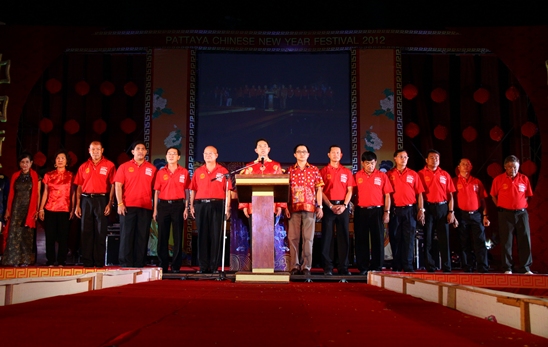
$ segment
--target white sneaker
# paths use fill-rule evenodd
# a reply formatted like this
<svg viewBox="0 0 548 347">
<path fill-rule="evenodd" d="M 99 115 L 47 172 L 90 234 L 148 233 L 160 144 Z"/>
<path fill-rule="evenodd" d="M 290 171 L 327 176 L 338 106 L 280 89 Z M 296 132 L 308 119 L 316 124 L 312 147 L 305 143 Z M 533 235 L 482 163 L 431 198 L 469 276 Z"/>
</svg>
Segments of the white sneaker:
<svg viewBox="0 0 548 347">
<path fill-rule="evenodd" d="M 504 274 L 512 274 L 512 271 L 508 271 L 510 270 L 506 271 L 505 270 Z"/>
<path fill-rule="evenodd" d="M 531 275 L 534 273 L 530 271 L 528 271 L 524 273 L 527 275 Z"/>
</svg>

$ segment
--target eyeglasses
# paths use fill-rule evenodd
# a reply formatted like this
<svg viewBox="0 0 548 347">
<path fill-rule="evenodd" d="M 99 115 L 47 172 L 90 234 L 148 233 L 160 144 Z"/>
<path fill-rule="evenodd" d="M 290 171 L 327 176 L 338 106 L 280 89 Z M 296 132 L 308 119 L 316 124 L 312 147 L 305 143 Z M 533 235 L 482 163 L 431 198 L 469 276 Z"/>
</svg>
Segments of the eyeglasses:
<svg viewBox="0 0 548 347">
<path fill-rule="evenodd" d="M 308 152 L 304 150 L 300 150 L 299 152 L 299 150 L 295 152 L 298 154 L 307 154 Z"/>
</svg>

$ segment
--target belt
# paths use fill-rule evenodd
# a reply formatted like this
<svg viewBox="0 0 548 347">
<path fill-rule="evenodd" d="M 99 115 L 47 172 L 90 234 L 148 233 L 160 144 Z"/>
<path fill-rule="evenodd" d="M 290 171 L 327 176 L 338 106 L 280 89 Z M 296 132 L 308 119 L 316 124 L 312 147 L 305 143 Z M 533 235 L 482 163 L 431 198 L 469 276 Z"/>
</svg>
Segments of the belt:
<svg viewBox="0 0 548 347">
<path fill-rule="evenodd" d="M 462 210 L 462 212 L 467 213 L 471 215 L 476 213 L 480 213 L 479 212 L 478 210 L 470 211 L 466 211 Z"/>
<path fill-rule="evenodd" d="M 514 213 L 527 211 L 526 210 L 525 208 L 521 209 L 507 209 L 499 207 L 498 210 L 500 212 L 510 212 Z"/>
<path fill-rule="evenodd" d="M 447 201 L 444 201 L 440 202 L 425 202 L 429 205 L 442 205 L 447 204 Z"/>
<path fill-rule="evenodd" d="M 85 197 L 94 198 L 101 197 L 105 197 L 108 195 L 105 193 L 82 193 L 81 196 Z"/>
<path fill-rule="evenodd" d="M 330 202 L 334 205 L 340 205 L 344 204 L 344 200 L 330 200 Z"/>
<path fill-rule="evenodd" d="M 184 203 L 185 199 L 181 199 L 169 200 L 160 199 L 160 202 L 164 202 L 170 204 L 178 203 L 180 202 Z"/>
<path fill-rule="evenodd" d="M 223 199 L 198 199 L 194 201 L 197 203 L 206 203 L 219 202 L 223 201 Z"/>
<path fill-rule="evenodd" d="M 394 206 L 394 208 L 406 208 L 414 206 L 412 205 L 414 204 L 410 204 L 408 205 L 398 206 Z"/>
<path fill-rule="evenodd" d="M 357 206 L 360 208 L 365 209 L 372 209 L 381 208 L 381 206 L 369 206 L 365 207 L 361 206 Z"/>
</svg>

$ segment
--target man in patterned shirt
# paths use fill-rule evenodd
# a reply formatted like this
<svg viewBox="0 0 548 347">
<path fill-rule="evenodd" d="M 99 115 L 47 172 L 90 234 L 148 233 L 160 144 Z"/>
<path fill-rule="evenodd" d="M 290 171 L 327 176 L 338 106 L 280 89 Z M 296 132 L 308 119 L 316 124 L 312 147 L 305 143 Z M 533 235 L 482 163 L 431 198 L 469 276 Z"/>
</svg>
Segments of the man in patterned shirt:
<svg viewBox="0 0 548 347">
<path fill-rule="evenodd" d="M 294 149 L 294 155 L 297 160 L 296 164 L 290 167 L 288 171 L 290 182 L 290 198 L 286 215 L 289 220 L 288 237 L 290 249 L 290 263 L 292 276 L 299 273 L 302 269 L 304 275 L 309 276 L 312 263 L 312 253 L 315 223 L 316 217 L 321 219 L 323 215 L 322 204 L 322 188 L 324 184 L 318 168 L 308 163 L 309 151 L 307 146 L 303 144 L 299 144 Z M 303 239 L 302 246 L 302 254 L 299 259 L 298 252 L 301 235 Z"/>
</svg>

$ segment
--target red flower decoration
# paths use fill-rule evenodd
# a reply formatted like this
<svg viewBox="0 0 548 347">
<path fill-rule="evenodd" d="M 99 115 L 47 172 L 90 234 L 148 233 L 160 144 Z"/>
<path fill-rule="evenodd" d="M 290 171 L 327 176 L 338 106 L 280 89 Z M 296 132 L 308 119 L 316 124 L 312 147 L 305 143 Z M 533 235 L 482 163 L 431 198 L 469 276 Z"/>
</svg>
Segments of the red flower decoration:
<svg viewBox="0 0 548 347">
<path fill-rule="evenodd" d="M 71 151 L 70 152 L 69 150 L 68 155 L 70 158 L 70 167 L 74 166 L 77 163 L 78 159 L 77 155 Z"/>
<path fill-rule="evenodd" d="M 520 95 L 518 89 L 513 86 L 512 86 L 508 88 L 505 93 L 506 98 L 511 101 L 514 101 L 518 99 Z"/>
<path fill-rule="evenodd" d="M 137 85 L 133 82 L 129 82 L 124 85 L 124 91 L 126 95 L 133 97 L 137 93 L 138 89 Z"/>
<path fill-rule="evenodd" d="M 64 129 L 67 133 L 72 135 L 78 132 L 80 127 L 78 122 L 75 120 L 70 120 L 66 122 L 64 126 Z"/>
<path fill-rule="evenodd" d="M 411 84 L 408 84 L 402 89 L 403 95 L 406 99 L 411 100 L 417 96 L 418 95 L 418 91 L 416 87 L 415 86 Z"/>
<path fill-rule="evenodd" d="M 406 124 L 404 131 L 407 136 L 411 138 L 413 138 L 417 136 L 419 134 L 420 130 L 419 126 L 416 123 L 412 122 L 408 122 L 410 123 Z"/>
<path fill-rule="evenodd" d="M 120 126 L 121 128 L 124 133 L 129 134 L 135 131 L 136 129 L 136 125 L 135 121 L 129 118 L 127 118 L 122 121 L 121 120 Z"/>
<path fill-rule="evenodd" d="M 127 153 L 123 152 L 122 153 L 121 152 L 117 158 L 117 164 L 120 165 L 128 161 L 130 158 Z"/>
<path fill-rule="evenodd" d="M 491 163 L 487 168 L 487 172 L 490 177 L 494 178 L 503 172 L 503 170 L 502 166 L 498 163 Z"/>
<path fill-rule="evenodd" d="M 46 83 L 46 89 L 52 94 L 58 93 L 62 88 L 62 83 L 58 80 L 54 78 L 50 78 Z"/>
<path fill-rule="evenodd" d="M 88 83 L 83 80 L 76 83 L 75 88 L 76 93 L 81 96 L 84 96 L 88 94 L 90 90 L 90 87 Z"/>
<path fill-rule="evenodd" d="M 490 131 L 490 138 L 494 141 L 498 142 L 501 141 L 504 136 L 504 133 L 502 129 L 498 126 L 494 126 Z"/>
<path fill-rule="evenodd" d="M 47 160 L 47 158 L 45 154 L 41 152 L 38 152 L 34 155 L 33 160 L 34 164 L 35 164 L 39 167 L 40 167 L 44 166 Z"/>
<path fill-rule="evenodd" d="M 465 128 L 462 134 L 463 138 L 468 142 L 470 142 L 474 141 L 477 137 L 478 134 L 476 129 L 474 127 L 470 126 L 466 127 L 468 128 Z"/>
<path fill-rule="evenodd" d="M 431 93 L 431 98 L 433 101 L 437 103 L 441 103 L 445 101 L 447 97 L 447 92 L 442 88 L 435 88 Z"/>
<path fill-rule="evenodd" d="M 446 139 L 448 134 L 448 128 L 442 125 L 438 125 L 434 130 L 434 135 L 437 139 L 441 140 L 445 140 Z"/>
<path fill-rule="evenodd" d="M 521 133 L 525 136 L 529 138 L 533 137 L 537 132 L 538 129 L 536 124 L 533 123 L 529 121 L 528 121 L 522 125 L 521 129 Z"/>
<path fill-rule="evenodd" d="M 93 122 L 93 131 L 100 135 L 101 134 L 106 131 L 107 125 L 105 121 L 101 119 L 99 119 Z"/>
<path fill-rule="evenodd" d="M 537 166 L 534 162 L 530 160 L 527 160 L 521 164 L 520 168 L 522 173 L 530 177 L 531 176 L 536 173 L 537 170 Z"/>
<path fill-rule="evenodd" d="M 490 94 L 488 90 L 484 88 L 479 88 L 474 92 L 473 97 L 475 101 L 481 104 L 483 104 L 489 100 Z"/>
<path fill-rule="evenodd" d="M 114 84 L 108 81 L 104 81 L 106 82 L 101 83 L 100 87 L 100 91 L 103 95 L 108 96 L 112 95 L 115 91 L 115 87 Z"/>
<path fill-rule="evenodd" d="M 48 133 L 52 131 L 53 129 L 53 122 L 48 118 L 44 118 L 40 121 L 39 125 L 39 129 L 44 133 Z"/>
</svg>

